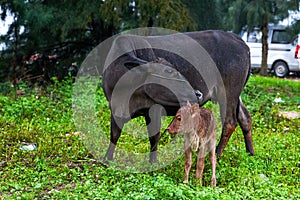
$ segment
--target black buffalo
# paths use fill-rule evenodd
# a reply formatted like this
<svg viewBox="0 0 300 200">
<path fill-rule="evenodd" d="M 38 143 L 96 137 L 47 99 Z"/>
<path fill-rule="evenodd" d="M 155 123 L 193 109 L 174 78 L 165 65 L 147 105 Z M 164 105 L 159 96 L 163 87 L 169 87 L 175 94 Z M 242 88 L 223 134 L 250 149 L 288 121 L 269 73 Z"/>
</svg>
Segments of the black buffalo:
<svg viewBox="0 0 300 200">
<path fill-rule="evenodd" d="M 116 145 L 121 133 L 124 124 L 133 117 L 144 116 L 148 129 L 151 148 L 150 157 L 150 162 L 156 162 L 157 153 L 157 146 L 160 136 L 160 115 L 175 115 L 181 104 L 188 100 L 202 105 L 211 100 L 219 103 L 223 125 L 221 138 L 216 150 L 218 156 L 221 155 L 238 123 L 243 131 L 247 153 L 254 154 L 252 139 L 252 122 L 251 115 L 243 105 L 240 95 L 250 75 L 250 55 L 248 46 L 235 34 L 221 31 L 202 31 L 160 36 L 145 36 L 123 35 L 116 37 L 107 58 L 108 61 L 103 73 L 102 86 L 111 110 L 111 123 L 110 144 L 105 156 L 105 160 L 112 160 Z M 201 98 L 197 100 L 197 94 L 200 90 Z"/>
</svg>

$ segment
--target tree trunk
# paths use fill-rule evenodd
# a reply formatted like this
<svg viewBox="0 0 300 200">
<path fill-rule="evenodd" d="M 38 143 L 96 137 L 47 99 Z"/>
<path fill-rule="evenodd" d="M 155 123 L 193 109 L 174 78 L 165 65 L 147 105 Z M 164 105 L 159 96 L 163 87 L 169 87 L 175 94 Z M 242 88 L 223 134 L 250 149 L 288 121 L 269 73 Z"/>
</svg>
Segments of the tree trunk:
<svg viewBox="0 0 300 200">
<path fill-rule="evenodd" d="M 13 50 L 14 54 L 13 57 L 12 76 L 13 84 L 16 85 L 18 81 L 17 78 L 17 73 L 16 69 L 18 64 L 18 44 L 19 40 L 17 39 L 19 39 L 18 32 L 19 34 L 18 20 L 17 22 L 18 18 L 17 16 L 14 16 L 14 41 L 15 39 L 14 44 L 14 52 Z"/>
<path fill-rule="evenodd" d="M 262 59 L 260 73 L 261 76 L 267 76 L 268 74 L 268 68 L 267 64 L 268 50 L 268 19 L 267 14 L 265 14 L 263 15 L 262 24 Z"/>
</svg>

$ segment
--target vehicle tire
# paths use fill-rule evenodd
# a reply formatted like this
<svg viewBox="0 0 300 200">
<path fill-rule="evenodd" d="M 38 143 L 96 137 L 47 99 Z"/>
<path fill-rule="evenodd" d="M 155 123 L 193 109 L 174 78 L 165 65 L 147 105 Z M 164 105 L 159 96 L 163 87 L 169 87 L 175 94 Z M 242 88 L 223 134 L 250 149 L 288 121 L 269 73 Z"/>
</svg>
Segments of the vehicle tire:
<svg viewBox="0 0 300 200">
<path fill-rule="evenodd" d="M 275 63 L 274 68 L 274 72 L 276 76 L 282 78 L 289 74 L 289 70 L 288 66 L 285 62 L 279 61 Z"/>
</svg>

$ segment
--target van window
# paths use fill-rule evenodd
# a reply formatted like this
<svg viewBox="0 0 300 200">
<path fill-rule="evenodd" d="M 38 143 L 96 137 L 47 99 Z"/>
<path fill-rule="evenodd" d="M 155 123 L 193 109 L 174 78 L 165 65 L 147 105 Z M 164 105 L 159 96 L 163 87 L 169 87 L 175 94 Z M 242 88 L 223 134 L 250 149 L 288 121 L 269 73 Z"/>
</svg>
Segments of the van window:
<svg viewBox="0 0 300 200">
<path fill-rule="evenodd" d="M 247 42 L 254 43 L 261 43 L 262 39 L 262 32 L 258 30 L 256 30 L 254 31 L 249 33 L 248 35 Z"/>
<path fill-rule="evenodd" d="M 291 40 L 291 36 L 284 30 L 274 30 L 272 38 L 271 43 L 275 43 L 288 44 Z"/>
</svg>

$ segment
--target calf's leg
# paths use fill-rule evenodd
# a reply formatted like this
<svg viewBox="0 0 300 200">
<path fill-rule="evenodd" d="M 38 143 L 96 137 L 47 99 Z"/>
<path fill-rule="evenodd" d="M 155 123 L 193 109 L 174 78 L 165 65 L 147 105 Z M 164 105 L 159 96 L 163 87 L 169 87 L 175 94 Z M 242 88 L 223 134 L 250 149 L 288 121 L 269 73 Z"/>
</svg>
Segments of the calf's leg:
<svg viewBox="0 0 300 200">
<path fill-rule="evenodd" d="M 199 179 L 201 185 L 202 185 L 202 181 L 204 168 L 205 156 L 205 148 L 202 147 L 202 145 L 199 149 L 199 151 L 197 157 L 196 173 L 196 178 Z"/>
<path fill-rule="evenodd" d="M 211 151 L 210 152 L 210 159 L 209 157 L 212 169 L 212 173 L 211 184 L 213 187 L 216 187 L 216 179 L 215 175 L 216 169 L 216 158 L 215 151 L 213 150 Z"/>
<path fill-rule="evenodd" d="M 209 159 L 211 164 L 212 172 L 211 185 L 214 187 L 216 187 L 216 175 L 215 177 L 216 169 L 216 157 L 215 148 L 214 148 L 216 144 L 216 124 L 214 124 L 214 126 L 213 131 L 212 129 L 210 136 L 211 134 L 210 140 L 207 144 L 207 148 L 209 153 Z"/>
<path fill-rule="evenodd" d="M 185 158 L 184 173 L 185 171 L 184 178 L 184 183 L 188 183 L 190 168 L 191 170 L 192 160 L 192 151 L 190 147 L 185 151 Z"/>
</svg>

